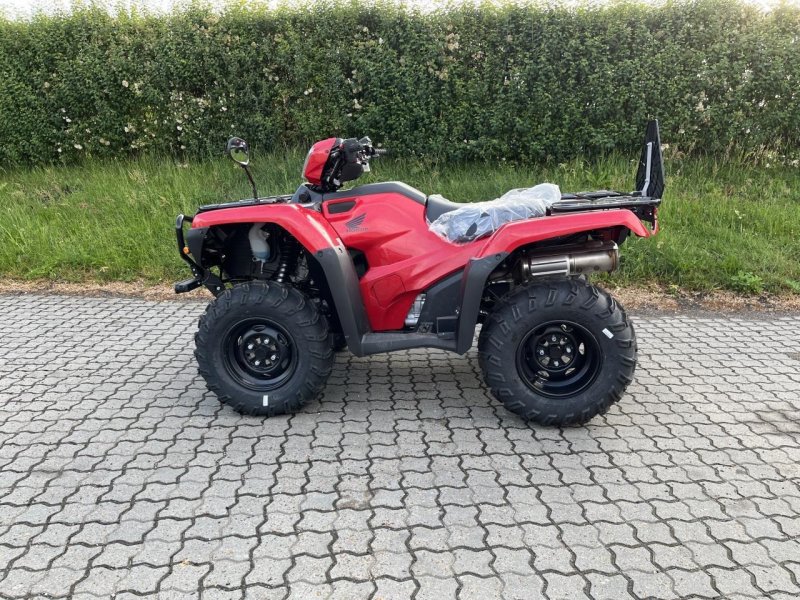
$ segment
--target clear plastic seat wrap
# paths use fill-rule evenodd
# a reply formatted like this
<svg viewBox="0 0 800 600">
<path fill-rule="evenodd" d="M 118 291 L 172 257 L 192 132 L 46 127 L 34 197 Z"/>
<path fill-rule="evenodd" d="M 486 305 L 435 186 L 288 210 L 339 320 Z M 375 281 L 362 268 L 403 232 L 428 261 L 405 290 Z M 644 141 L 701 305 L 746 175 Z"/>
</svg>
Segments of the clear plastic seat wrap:
<svg viewBox="0 0 800 600">
<path fill-rule="evenodd" d="M 494 200 L 475 203 L 466 203 L 437 217 L 429 226 L 430 230 L 451 242 L 458 243 L 465 243 L 491 234 L 507 222 L 545 216 L 549 207 L 562 198 L 558 185 L 543 183 L 530 188 L 515 189 Z M 440 195 L 435 197 L 441 199 Z"/>
</svg>

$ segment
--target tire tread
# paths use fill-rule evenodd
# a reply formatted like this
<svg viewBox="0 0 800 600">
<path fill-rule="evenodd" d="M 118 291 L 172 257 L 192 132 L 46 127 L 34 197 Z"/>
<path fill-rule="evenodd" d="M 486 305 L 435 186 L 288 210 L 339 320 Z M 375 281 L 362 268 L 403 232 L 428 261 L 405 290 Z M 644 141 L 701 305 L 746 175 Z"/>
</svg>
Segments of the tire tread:
<svg viewBox="0 0 800 600">
<path fill-rule="evenodd" d="M 332 370 L 333 362 L 333 351 L 328 343 L 329 335 L 327 320 L 303 294 L 294 288 L 274 282 L 251 282 L 236 285 L 228 289 L 208 305 L 199 319 L 198 329 L 195 335 L 195 355 L 198 365 L 198 371 L 205 381 L 207 387 L 223 403 L 244 414 L 269 416 L 297 411 L 316 396 L 323 388 Z M 280 312 L 302 331 L 302 338 L 311 345 L 307 353 L 312 359 L 296 392 L 290 393 L 283 397 L 275 391 L 270 391 L 270 395 L 276 394 L 276 403 L 265 407 L 238 399 L 220 381 L 219 365 L 212 364 L 209 350 L 215 325 L 231 311 L 250 306 L 263 307 L 272 312 Z M 294 373 L 292 380 L 300 374 Z"/>
<path fill-rule="evenodd" d="M 528 420 L 544 425 L 572 426 L 585 423 L 595 416 L 603 414 L 622 397 L 626 388 L 632 381 L 636 363 L 636 346 L 634 329 L 621 305 L 607 292 L 580 279 L 571 279 L 531 284 L 519 288 L 498 301 L 481 330 L 478 341 L 479 365 L 484 375 L 484 379 L 491 392 L 509 410 Z M 562 307 L 585 312 L 588 318 L 614 333 L 615 357 L 610 365 L 607 357 L 602 369 L 616 368 L 617 372 L 604 389 L 598 391 L 596 398 L 588 398 L 581 410 L 554 410 L 546 397 L 538 395 L 520 380 L 515 359 L 511 365 L 507 364 L 510 353 L 506 346 L 511 343 L 512 324 L 520 321 L 519 315 L 526 306 L 528 316 Z M 596 387 L 592 383 L 591 392 Z"/>
</svg>

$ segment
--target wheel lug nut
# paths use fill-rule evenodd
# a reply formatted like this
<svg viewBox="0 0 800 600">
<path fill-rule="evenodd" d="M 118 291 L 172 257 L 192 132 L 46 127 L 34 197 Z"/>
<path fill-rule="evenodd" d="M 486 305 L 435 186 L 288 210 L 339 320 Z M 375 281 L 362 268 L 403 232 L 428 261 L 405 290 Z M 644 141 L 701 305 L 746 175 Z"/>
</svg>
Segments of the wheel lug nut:
<svg viewBox="0 0 800 600">
<path fill-rule="evenodd" d="M 572 351 L 572 350 L 571 346 L 567 346 L 565 350 L 567 353 L 571 353 Z"/>
<path fill-rule="evenodd" d="M 251 350 L 255 347 L 254 346 L 251 342 L 250 345 L 249 343 L 247 347 L 250 351 Z"/>
<path fill-rule="evenodd" d="M 277 359 L 277 355 L 275 355 L 273 354 L 269 359 L 273 361 Z"/>
<path fill-rule="evenodd" d="M 554 361 L 554 366 L 558 367 L 559 365 L 559 361 Z"/>
<path fill-rule="evenodd" d="M 544 349 L 539 349 L 538 354 L 540 355 L 544 355 L 545 353 Z"/>
</svg>

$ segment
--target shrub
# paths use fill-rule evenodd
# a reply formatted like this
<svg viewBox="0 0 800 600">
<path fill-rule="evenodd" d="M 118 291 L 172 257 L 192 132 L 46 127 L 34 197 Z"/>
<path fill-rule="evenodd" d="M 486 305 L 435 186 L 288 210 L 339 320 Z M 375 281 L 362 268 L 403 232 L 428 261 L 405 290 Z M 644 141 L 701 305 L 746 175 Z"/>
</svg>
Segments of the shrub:
<svg viewBox="0 0 800 600">
<path fill-rule="evenodd" d="M 81 8 L 68 15 L 40 16 L 24 22 L 0 21 L 0 162 L 7 163 L 70 161 L 89 154 L 117 156 L 152 151 L 194 156 L 218 152 L 234 131 L 264 149 L 309 142 L 330 135 L 368 135 L 398 150 L 453 159 L 559 160 L 580 153 L 590 155 L 618 148 L 628 152 L 638 145 L 645 120 L 659 116 L 664 139 L 679 150 L 720 153 L 769 151 L 794 157 L 800 140 L 800 97 L 796 90 L 800 76 L 800 7 L 782 6 L 767 14 L 737 0 L 700 0 L 654 6 L 626 2 L 602 8 L 548 8 L 532 6 L 460 5 L 428 14 L 393 4 L 321 3 L 298 8 L 271 9 L 232 4 L 220 12 L 194 5 L 161 17 L 122 12 L 111 16 L 98 8 Z"/>
<path fill-rule="evenodd" d="M 764 290 L 764 283 L 762 278 L 758 275 L 744 271 L 738 271 L 736 274 L 730 277 L 730 282 L 731 288 L 737 291 L 753 295 L 762 293 Z"/>
</svg>

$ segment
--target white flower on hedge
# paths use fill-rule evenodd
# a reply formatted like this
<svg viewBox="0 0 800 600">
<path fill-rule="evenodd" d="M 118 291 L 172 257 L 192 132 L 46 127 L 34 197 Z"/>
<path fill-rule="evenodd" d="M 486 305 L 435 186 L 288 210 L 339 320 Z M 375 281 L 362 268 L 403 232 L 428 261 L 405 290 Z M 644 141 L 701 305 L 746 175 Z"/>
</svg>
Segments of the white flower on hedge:
<svg viewBox="0 0 800 600">
<path fill-rule="evenodd" d="M 226 112 L 227 111 L 227 107 L 223 106 L 222 105 L 221 110 L 222 112 Z"/>
<path fill-rule="evenodd" d="M 177 125 L 176 128 L 178 131 L 182 131 L 182 127 L 181 125 Z"/>
<path fill-rule="evenodd" d="M 123 80 L 122 83 L 123 87 L 128 88 L 129 86 L 129 82 L 127 80 Z"/>
<path fill-rule="evenodd" d="M 304 91 L 304 95 L 308 96 L 310 94 L 313 92 L 313 88 L 308 88 L 308 89 Z"/>
<path fill-rule="evenodd" d="M 83 148 L 81 144 L 76 143 L 75 145 L 74 143 L 74 148 L 78 150 L 82 150 Z"/>
<path fill-rule="evenodd" d="M 71 119 L 67 117 L 64 117 L 65 122 L 67 123 L 71 123 Z"/>
<path fill-rule="evenodd" d="M 43 87 L 46 89 L 50 87 L 50 86 L 49 82 L 44 82 Z"/>
<path fill-rule="evenodd" d="M 362 107 L 356 98 L 353 101 L 353 105 L 355 110 L 360 110 Z"/>
</svg>

